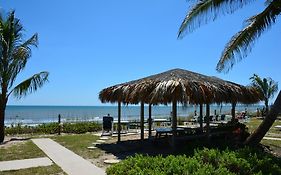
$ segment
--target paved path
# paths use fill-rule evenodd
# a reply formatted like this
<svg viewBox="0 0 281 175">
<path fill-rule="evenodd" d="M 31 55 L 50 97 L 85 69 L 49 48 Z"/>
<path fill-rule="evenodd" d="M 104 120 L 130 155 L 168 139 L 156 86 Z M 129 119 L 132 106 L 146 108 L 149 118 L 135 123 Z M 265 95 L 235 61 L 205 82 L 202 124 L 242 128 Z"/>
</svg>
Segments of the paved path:
<svg viewBox="0 0 281 175">
<path fill-rule="evenodd" d="M 38 139 L 32 139 L 33 142 L 52 160 L 59 166 L 61 167 L 63 171 L 67 173 L 69 175 L 106 175 L 105 171 L 79 156 L 73 152 L 67 149 L 56 142 L 48 138 L 42 138 Z"/>
<path fill-rule="evenodd" d="M 0 171 L 18 170 L 21 169 L 37 167 L 42 166 L 49 166 L 53 164 L 53 163 L 50 159 L 46 157 L 41 157 L 43 158 L 26 159 L 19 160 L 3 161 L 0 162 Z"/>
<path fill-rule="evenodd" d="M 269 137 L 263 137 L 263 139 L 270 140 L 272 140 L 281 141 L 281 138 L 277 138 Z"/>
</svg>

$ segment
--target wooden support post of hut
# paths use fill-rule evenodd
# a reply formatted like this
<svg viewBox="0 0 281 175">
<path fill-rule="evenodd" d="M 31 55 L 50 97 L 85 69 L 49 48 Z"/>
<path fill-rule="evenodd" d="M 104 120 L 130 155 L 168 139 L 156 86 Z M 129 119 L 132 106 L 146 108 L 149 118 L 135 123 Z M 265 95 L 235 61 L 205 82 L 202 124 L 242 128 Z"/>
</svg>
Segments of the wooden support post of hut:
<svg viewBox="0 0 281 175">
<path fill-rule="evenodd" d="M 58 118 L 58 124 L 59 128 L 58 131 L 58 135 L 61 135 L 61 115 L 59 113 Z"/>
<path fill-rule="evenodd" d="M 144 138 L 144 104 L 142 101 L 141 104 L 140 109 L 141 107 L 140 112 L 140 121 L 141 135 L 141 139 L 143 142 Z"/>
<path fill-rule="evenodd" d="M 177 134 L 177 101 L 175 100 L 173 100 L 172 105 L 172 146 L 174 149 L 175 145 L 175 138 Z"/>
<path fill-rule="evenodd" d="M 151 138 L 152 136 L 152 122 L 151 109 L 151 104 L 149 104 L 148 111 L 149 116 L 148 119 L 149 135 L 148 137 Z"/>
<path fill-rule="evenodd" d="M 200 111 L 199 118 L 200 128 L 203 133 L 203 104 L 200 104 Z"/>
<path fill-rule="evenodd" d="M 117 128 L 118 132 L 118 142 L 122 141 L 121 140 L 121 102 L 118 102 L 118 124 Z"/>
<path fill-rule="evenodd" d="M 235 111 L 236 103 L 232 103 L 232 107 L 231 111 L 232 119 L 230 120 L 234 121 L 235 119 Z"/>
<path fill-rule="evenodd" d="M 210 105 L 208 104 L 206 104 L 206 131 L 207 137 L 209 140 L 210 132 Z"/>
</svg>

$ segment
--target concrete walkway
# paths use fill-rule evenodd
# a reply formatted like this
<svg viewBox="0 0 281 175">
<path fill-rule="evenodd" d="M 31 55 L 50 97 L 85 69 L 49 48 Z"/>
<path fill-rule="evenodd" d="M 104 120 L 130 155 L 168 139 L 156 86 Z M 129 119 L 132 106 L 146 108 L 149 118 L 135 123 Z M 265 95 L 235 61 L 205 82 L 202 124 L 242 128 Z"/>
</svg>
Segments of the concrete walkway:
<svg viewBox="0 0 281 175">
<path fill-rule="evenodd" d="M 53 164 L 53 163 L 49 158 L 45 157 L 42 158 L 26 159 L 19 160 L 3 161 L 0 162 L 0 171 L 4 171 L 17 170 L 21 169 L 37 167 L 42 166 L 49 166 Z"/>
<path fill-rule="evenodd" d="M 270 140 L 272 140 L 281 141 L 281 138 L 277 138 L 269 137 L 263 137 L 263 139 Z"/>
<path fill-rule="evenodd" d="M 41 138 L 39 139 L 32 139 L 33 142 L 52 160 L 59 166 L 61 167 L 63 171 L 67 173 L 69 175 L 106 175 L 105 171 L 86 160 L 79 156 L 73 152 L 67 149 L 56 142 L 48 138 Z"/>
</svg>

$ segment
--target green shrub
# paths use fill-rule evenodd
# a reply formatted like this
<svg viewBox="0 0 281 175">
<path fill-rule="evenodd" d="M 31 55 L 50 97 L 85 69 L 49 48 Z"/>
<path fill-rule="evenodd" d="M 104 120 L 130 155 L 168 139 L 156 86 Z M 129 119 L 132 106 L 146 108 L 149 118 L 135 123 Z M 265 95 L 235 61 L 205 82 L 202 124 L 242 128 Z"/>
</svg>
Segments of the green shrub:
<svg viewBox="0 0 281 175">
<path fill-rule="evenodd" d="M 24 126 L 20 124 L 18 124 L 15 126 L 7 127 L 5 128 L 5 132 L 7 135 L 24 134 L 36 134 L 34 133 L 43 134 L 55 134 L 59 132 L 59 127 L 60 127 L 58 123 L 49 123 L 45 124 L 41 124 L 37 126 Z M 95 122 L 81 122 L 77 123 L 63 123 L 61 127 L 61 132 L 64 133 L 70 133 L 79 134 L 89 132 L 95 132 L 101 130 L 101 125 Z"/>
<path fill-rule="evenodd" d="M 190 157 L 183 155 L 175 156 L 171 155 L 166 157 L 158 156 L 153 157 L 140 155 L 136 155 L 133 157 L 129 157 L 117 164 L 113 165 L 106 170 L 107 174 L 112 175 L 131 175 L 135 174 L 144 175 L 148 174 L 149 175 L 185 175 L 189 174 L 202 175 L 233 175 L 237 174 L 242 175 L 257 174 L 255 175 L 268 174 L 281 174 L 281 166 L 280 160 L 264 152 L 248 148 L 244 148 L 236 151 L 231 151 L 227 149 L 223 151 L 219 151 L 218 149 L 209 149 L 205 148 L 202 150 L 196 150 L 194 156 Z"/>
<path fill-rule="evenodd" d="M 52 134 L 58 133 L 59 129 L 59 124 L 57 123 L 46 123 L 48 124 L 43 124 L 39 125 L 36 127 L 35 127 L 37 131 L 37 133 Z"/>
<path fill-rule="evenodd" d="M 274 157 L 273 155 L 265 153 L 264 151 L 259 149 L 255 149 L 247 147 L 248 148 L 239 149 L 241 150 L 236 151 L 237 156 L 247 160 L 251 166 L 252 171 L 257 173 L 259 172 L 262 174 L 268 174 L 277 175 L 281 174 L 281 163 L 280 158 Z"/>
<path fill-rule="evenodd" d="M 79 134 L 89 132 L 95 132 L 101 130 L 101 125 L 94 122 L 80 122 L 76 123 L 64 123 L 62 127 L 62 131 L 65 133 L 74 133 Z"/>
<path fill-rule="evenodd" d="M 33 133 L 35 132 L 35 128 L 31 126 L 24 126 L 20 124 L 18 124 L 14 126 L 13 124 L 11 127 L 6 127 L 5 130 L 5 134 L 9 135 L 10 134 L 28 134 Z"/>
</svg>

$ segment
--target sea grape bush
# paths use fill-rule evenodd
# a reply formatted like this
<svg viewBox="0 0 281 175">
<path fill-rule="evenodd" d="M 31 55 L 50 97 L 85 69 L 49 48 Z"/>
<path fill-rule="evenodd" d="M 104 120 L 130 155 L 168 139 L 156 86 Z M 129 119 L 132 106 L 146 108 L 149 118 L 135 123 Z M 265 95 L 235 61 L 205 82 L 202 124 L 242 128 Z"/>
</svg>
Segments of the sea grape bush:
<svg viewBox="0 0 281 175">
<path fill-rule="evenodd" d="M 5 129 L 5 133 L 8 135 L 23 134 L 55 134 L 59 132 L 59 129 L 60 127 L 58 123 L 49 123 L 45 124 L 41 124 L 37 126 L 29 126 L 18 124 L 14 126 L 8 127 Z M 101 130 L 101 124 L 99 124 L 95 122 L 78 122 L 76 123 L 63 123 L 61 126 L 61 132 L 64 133 L 69 133 L 80 134 L 88 132 L 95 132 Z"/>
<path fill-rule="evenodd" d="M 281 174 L 281 161 L 269 154 L 262 151 L 256 150 L 252 148 L 244 148 L 233 151 L 227 149 L 222 151 L 215 149 L 209 149 L 205 148 L 201 150 L 196 150 L 192 157 L 188 157 L 184 155 L 180 155 L 176 156 L 172 155 L 165 157 L 161 156 L 154 156 L 156 157 L 141 155 L 136 155 L 128 158 L 115 165 L 113 165 L 106 170 L 107 174 L 112 175 L 136 175 L 134 174 L 143 175 L 188 175 L 192 174 L 197 175 L 248 175 L 253 174 L 255 175 L 270 174 L 274 175 Z"/>
<path fill-rule="evenodd" d="M 62 132 L 67 133 L 71 133 L 80 134 L 88 132 L 95 132 L 101 130 L 101 125 L 95 122 L 80 122 L 76 123 L 64 123 L 62 127 Z"/>
</svg>

